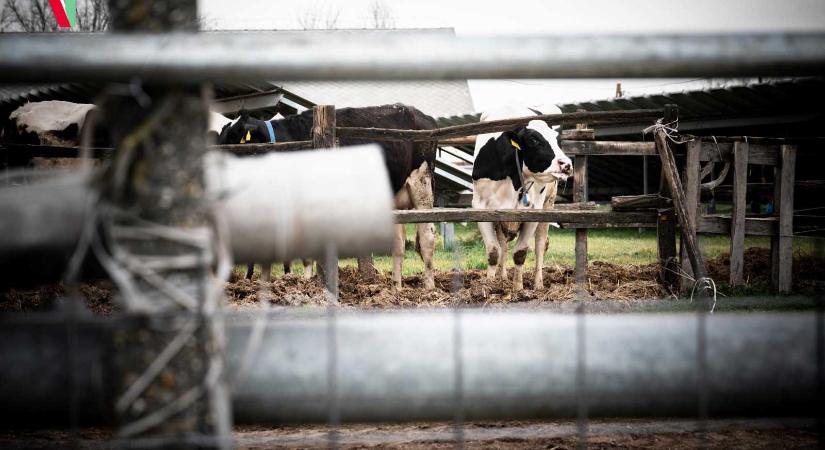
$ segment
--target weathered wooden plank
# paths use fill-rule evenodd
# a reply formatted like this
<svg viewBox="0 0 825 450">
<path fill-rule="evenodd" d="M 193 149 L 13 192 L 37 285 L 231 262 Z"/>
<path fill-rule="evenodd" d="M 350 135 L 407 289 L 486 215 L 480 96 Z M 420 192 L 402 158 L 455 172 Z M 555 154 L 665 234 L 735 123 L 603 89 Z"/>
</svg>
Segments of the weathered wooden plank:
<svg viewBox="0 0 825 450">
<path fill-rule="evenodd" d="M 744 250 L 746 203 L 747 175 L 749 144 L 745 142 L 735 142 L 734 147 L 734 171 L 733 194 L 733 208 L 731 218 L 730 261 L 730 277 L 729 281 L 732 286 L 744 284 Z"/>
<path fill-rule="evenodd" d="M 313 108 L 313 125 L 311 131 L 311 140 L 313 148 L 334 148 L 336 140 L 336 118 L 335 107 L 331 105 L 318 105 Z M 337 252 L 333 251 L 328 251 L 324 261 L 318 261 L 318 270 L 319 280 L 333 298 L 338 299 L 338 265 Z"/>
<path fill-rule="evenodd" d="M 396 223 L 456 222 L 553 222 L 564 224 L 600 225 L 605 224 L 628 224 L 635 226 L 640 223 L 654 223 L 656 219 L 656 212 L 620 212 L 589 210 L 585 211 L 577 210 L 563 210 L 559 209 L 547 210 L 502 209 L 502 210 L 462 208 L 438 208 L 427 210 L 399 210 L 394 213 Z"/>
<path fill-rule="evenodd" d="M 559 210 L 571 210 L 575 211 L 584 210 L 597 210 L 598 206 L 596 202 L 590 201 L 584 202 L 560 203 L 554 203 L 554 209 Z"/>
<path fill-rule="evenodd" d="M 778 257 L 776 261 L 778 268 L 777 273 L 778 277 L 776 287 L 781 292 L 790 292 L 792 285 L 793 230 L 794 186 L 797 147 L 793 145 L 782 145 L 781 152 L 779 211 L 778 240 Z"/>
<path fill-rule="evenodd" d="M 378 141 L 391 140 L 431 141 L 440 139 L 503 131 L 525 125 L 533 120 L 542 120 L 551 125 L 570 125 L 583 122 L 594 124 L 620 123 L 637 120 L 652 119 L 661 116 L 661 110 L 655 109 L 641 110 L 582 112 L 539 115 L 483 122 L 452 126 L 429 130 L 409 130 L 351 127 L 337 127 L 337 133 L 340 137 L 369 139 Z"/>
<path fill-rule="evenodd" d="M 695 228 L 697 225 L 697 218 L 699 214 L 700 186 L 700 156 L 702 145 L 700 141 L 689 141 L 686 146 L 686 154 L 684 170 L 684 178 L 685 206 L 688 214 L 687 219 Z M 685 250 L 684 239 L 680 240 L 680 250 L 682 271 L 689 276 L 693 278 L 693 271 Z M 687 293 L 692 286 L 691 283 L 681 282 L 680 286 L 682 293 Z"/>
<path fill-rule="evenodd" d="M 709 161 L 718 162 L 733 161 L 733 150 L 735 144 L 719 142 L 718 144 L 706 138 L 702 142 L 702 151 L 700 159 L 704 162 Z M 756 144 L 749 142 L 749 163 L 763 165 L 778 165 L 779 145 L 767 144 Z"/>
<path fill-rule="evenodd" d="M 587 228 L 577 228 L 575 236 L 575 280 L 581 293 L 583 293 L 587 283 Z M 588 156 L 584 155 L 575 156 L 573 171 L 574 184 L 573 189 L 573 200 L 576 202 L 582 202 L 587 201 L 588 194 L 587 190 L 588 182 L 587 178 L 588 172 Z"/>
<path fill-rule="evenodd" d="M 731 218 L 726 215 L 703 215 L 698 222 L 698 230 L 700 233 L 730 235 L 731 231 Z M 764 217 L 760 218 L 745 218 L 745 235 L 770 236 L 774 236 L 777 230 L 778 218 L 772 217 Z"/>
<path fill-rule="evenodd" d="M 676 221 L 672 209 L 664 209 L 659 211 L 656 222 L 657 232 L 657 247 L 660 266 L 660 277 L 663 283 L 667 285 L 675 285 L 679 278 L 676 269 L 678 265 L 676 259 Z"/>
<path fill-rule="evenodd" d="M 670 190 L 679 223 L 682 228 L 682 236 L 685 241 L 686 249 L 696 279 L 706 278 L 706 273 L 704 259 L 699 248 L 696 236 L 696 227 L 686 219 L 688 215 L 684 191 L 673 154 L 668 144 L 668 137 L 662 129 L 656 131 L 655 136 L 656 147 L 661 159 L 666 182 Z M 705 295 L 705 292 L 698 295 Z"/>
<path fill-rule="evenodd" d="M 655 144 L 651 142 L 634 142 L 612 141 L 562 140 L 559 144 L 562 149 L 568 156 L 589 155 L 597 155 L 601 156 L 614 155 L 620 156 L 647 155 L 657 155 L 655 148 Z"/>
<path fill-rule="evenodd" d="M 615 196 L 611 198 L 611 209 L 617 212 L 626 211 L 655 210 L 670 207 L 672 203 L 671 199 L 663 197 L 658 194 L 651 194 L 624 196 Z"/>
<path fill-rule="evenodd" d="M 573 129 L 563 130 L 559 138 L 561 140 L 587 140 L 591 141 L 595 139 L 595 130 L 587 128 L 577 128 Z"/>
</svg>

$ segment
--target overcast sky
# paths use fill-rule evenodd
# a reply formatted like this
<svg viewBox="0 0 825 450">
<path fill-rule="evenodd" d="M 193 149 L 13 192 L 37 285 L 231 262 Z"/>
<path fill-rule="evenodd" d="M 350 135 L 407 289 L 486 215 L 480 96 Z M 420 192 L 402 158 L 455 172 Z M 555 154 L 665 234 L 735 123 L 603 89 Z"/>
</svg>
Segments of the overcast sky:
<svg viewBox="0 0 825 450">
<path fill-rule="evenodd" d="M 453 27 L 458 35 L 616 33 L 682 33 L 768 31 L 825 31 L 825 0 L 682 0 L 676 1 L 626 0 L 509 0 L 505 2 L 477 0 L 382 0 L 396 28 Z M 199 7 L 207 27 L 218 29 L 299 29 L 314 15 L 322 27 L 324 22 L 334 21 L 337 28 L 372 28 L 371 10 L 375 0 L 200 0 Z M 503 104 L 522 104 L 535 105 L 609 98 L 615 95 L 616 82 L 621 82 L 626 95 L 634 95 L 701 88 L 708 84 L 702 80 L 638 80 L 624 79 L 620 80 L 519 80 L 471 81 L 470 85 L 476 109 L 483 110 Z"/>
</svg>

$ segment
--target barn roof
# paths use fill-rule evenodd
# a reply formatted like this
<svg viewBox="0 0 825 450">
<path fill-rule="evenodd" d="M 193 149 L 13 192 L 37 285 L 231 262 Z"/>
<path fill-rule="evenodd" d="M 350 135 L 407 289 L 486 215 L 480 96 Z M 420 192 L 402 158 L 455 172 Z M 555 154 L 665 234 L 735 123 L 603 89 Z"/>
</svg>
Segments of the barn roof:
<svg viewBox="0 0 825 450">
<path fill-rule="evenodd" d="M 824 117 L 819 100 L 825 97 L 825 79 L 818 77 L 777 80 L 766 82 L 734 85 L 727 87 L 590 101 L 558 105 L 565 112 L 574 112 L 580 109 L 588 111 L 602 111 L 655 108 L 662 108 L 668 104 L 676 104 L 679 108 L 679 131 L 700 135 L 712 134 L 774 136 L 781 137 L 804 136 L 810 133 L 821 134 Z M 630 136 L 638 135 L 641 124 L 599 128 L 595 131 L 598 137 Z M 810 126 L 816 122 L 821 126 Z"/>
</svg>

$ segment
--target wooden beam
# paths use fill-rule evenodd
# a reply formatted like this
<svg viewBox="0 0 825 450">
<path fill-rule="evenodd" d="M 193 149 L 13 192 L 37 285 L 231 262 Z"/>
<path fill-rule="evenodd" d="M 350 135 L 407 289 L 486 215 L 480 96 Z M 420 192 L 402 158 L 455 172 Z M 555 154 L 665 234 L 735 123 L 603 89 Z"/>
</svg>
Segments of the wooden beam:
<svg viewBox="0 0 825 450">
<path fill-rule="evenodd" d="M 706 277 L 705 263 L 696 238 L 696 227 L 686 219 L 689 215 L 686 206 L 686 201 L 675 159 L 668 143 L 668 137 L 664 130 L 659 129 L 655 133 L 655 141 L 662 163 L 664 177 L 671 193 L 677 218 L 682 229 L 682 236 L 685 241 L 686 249 L 696 279 L 698 280 Z M 703 291 L 700 295 L 706 295 Z"/>
<path fill-rule="evenodd" d="M 779 195 L 776 199 L 776 207 L 779 213 L 779 222 L 776 239 L 772 243 L 772 255 L 776 253 L 776 258 L 772 260 L 772 272 L 776 272 L 775 288 L 781 292 L 789 292 L 792 288 L 793 241 L 794 186 L 797 145 L 781 145 L 781 162 L 779 182 Z"/>
<path fill-rule="evenodd" d="M 731 217 L 727 215 L 719 215 L 705 215 L 700 217 L 698 223 L 698 232 L 708 234 L 719 234 L 731 236 Z M 775 236 L 778 223 L 778 217 L 745 218 L 745 235 L 770 236 Z"/>
<path fill-rule="evenodd" d="M 542 120 L 551 125 L 570 125 L 583 122 L 587 122 L 591 124 L 605 124 L 626 122 L 635 120 L 652 119 L 661 116 L 661 109 L 648 109 L 646 110 L 635 110 L 567 113 L 540 115 L 452 126 L 429 130 L 412 130 L 348 127 L 338 127 L 337 132 L 340 137 L 368 139 L 379 141 L 385 140 L 396 141 L 436 141 L 440 139 L 504 131 L 525 125 L 533 120 Z"/>
<path fill-rule="evenodd" d="M 616 212 L 627 211 L 654 210 L 671 207 L 672 201 L 668 198 L 663 197 L 658 194 L 651 194 L 624 196 L 615 196 L 611 198 L 611 209 Z"/>
<path fill-rule="evenodd" d="M 311 131 L 311 139 L 313 148 L 320 149 L 331 148 L 335 147 L 336 137 L 336 118 L 335 107 L 331 105 L 318 105 L 313 108 L 313 125 Z M 319 280 L 334 299 L 338 299 L 338 260 L 335 252 L 328 252 L 323 261 L 318 261 L 318 270 Z"/>
<path fill-rule="evenodd" d="M 735 142 L 734 147 L 734 167 L 733 200 L 730 247 L 730 277 L 729 282 L 732 287 L 744 284 L 744 250 L 745 228 L 745 219 L 747 208 L 746 199 L 749 144 L 745 142 Z"/>
<path fill-rule="evenodd" d="M 563 151 L 569 156 L 587 155 L 600 156 L 612 155 L 621 156 L 631 156 L 636 155 L 640 156 L 647 155 L 654 156 L 658 155 L 655 148 L 655 144 L 651 142 L 632 142 L 610 141 L 570 141 L 561 141 L 559 144 Z"/>
<path fill-rule="evenodd" d="M 657 219 L 657 246 L 660 265 L 660 271 L 662 282 L 667 286 L 676 286 L 679 280 L 678 269 L 678 263 L 676 249 L 676 220 L 671 206 L 670 211 L 664 210 L 659 210 L 660 213 Z M 659 196 L 670 199 L 672 196 L 669 186 L 666 181 L 664 163 L 660 171 L 659 188 L 658 192 Z M 678 117 L 678 109 L 673 105 L 666 105 L 662 119 L 663 123 L 668 124 L 677 122 Z M 654 147 L 657 152 L 657 156 L 660 154 L 658 148 Z"/>
<path fill-rule="evenodd" d="M 672 286 L 676 284 L 679 278 L 676 269 L 678 265 L 676 262 L 676 222 L 672 208 L 658 210 L 656 222 L 657 234 L 657 248 L 660 266 L 660 279 L 666 285 Z"/>
<path fill-rule="evenodd" d="M 437 208 L 429 210 L 400 210 L 394 212 L 396 223 L 458 222 L 553 222 L 564 224 L 598 225 L 605 224 L 629 224 L 629 226 L 635 226 L 640 223 L 654 223 L 656 219 L 656 214 L 651 212 L 620 212 L 589 210 L 585 211 L 577 210 L 564 210 L 560 209 L 546 210 L 503 209 L 499 210 L 464 208 Z"/>
<path fill-rule="evenodd" d="M 684 171 L 685 204 L 688 215 L 687 219 L 695 228 L 697 225 L 697 218 L 699 214 L 700 186 L 700 156 L 702 143 L 698 141 L 691 141 L 687 143 Z M 684 239 L 681 239 L 680 244 L 681 264 L 683 272 L 689 276 L 693 277 L 693 272 L 684 247 Z M 681 282 L 680 287 L 683 294 L 687 293 L 692 286 L 692 283 Z"/>
</svg>

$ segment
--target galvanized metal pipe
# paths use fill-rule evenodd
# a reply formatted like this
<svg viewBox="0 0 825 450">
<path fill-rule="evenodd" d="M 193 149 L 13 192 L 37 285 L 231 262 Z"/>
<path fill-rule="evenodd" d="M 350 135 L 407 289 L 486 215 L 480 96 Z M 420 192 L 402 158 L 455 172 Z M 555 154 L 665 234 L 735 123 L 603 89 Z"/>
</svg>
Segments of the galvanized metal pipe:
<svg viewBox="0 0 825 450">
<path fill-rule="evenodd" d="M 0 81 L 9 82 L 104 80 L 130 80 L 138 77 L 144 80 L 191 82 L 264 79 L 287 80 L 534 78 L 617 77 L 705 77 L 819 75 L 825 68 L 825 33 L 772 33 L 693 35 L 652 34 L 503 37 L 466 37 L 389 34 L 378 39 L 373 36 L 346 36 L 303 33 L 221 32 L 207 33 L 81 35 L 77 34 L 27 35 L 12 34 L 0 35 Z"/>
<path fill-rule="evenodd" d="M 575 417 L 577 413 L 577 320 L 584 320 L 584 366 L 583 391 L 590 417 L 676 416 L 695 417 L 699 414 L 700 368 L 704 365 L 709 416 L 806 416 L 818 408 L 817 339 L 817 314 L 763 314 L 706 316 L 705 361 L 699 360 L 699 316 L 694 314 L 664 315 L 567 316 L 536 312 L 421 312 L 336 314 L 335 333 L 337 353 L 336 393 L 342 422 L 451 419 L 454 415 L 456 355 L 460 355 L 463 414 L 466 419 Z M 237 423 L 324 422 L 328 416 L 329 347 L 327 318 L 311 313 L 283 313 L 268 320 L 259 351 L 234 388 L 232 403 Z M 22 420 L 37 414 L 59 419 L 67 407 L 65 359 L 53 357 L 65 345 L 60 333 L 42 327 L 38 332 L 31 326 L 12 326 L 8 318 L 0 323 L 0 368 L 0 399 L 5 415 Z M 106 397 L 105 340 L 92 333 L 96 327 L 82 326 L 83 333 L 95 335 L 96 339 L 82 339 L 82 365 L 75 368 L 75 380 L 81 380 L 78 402 L 89 407 L 85 412 L 90 423 L 102 419 L 95 407 Z M 231 374 L 239 367 L 252 329 L 250 317 L 229 316 L 227 356 Z M 456 320 L 459 320 L 460 351 L 455 352 Z M 118 325 L 99 323 L 98 328 Z"/>
</svg>

